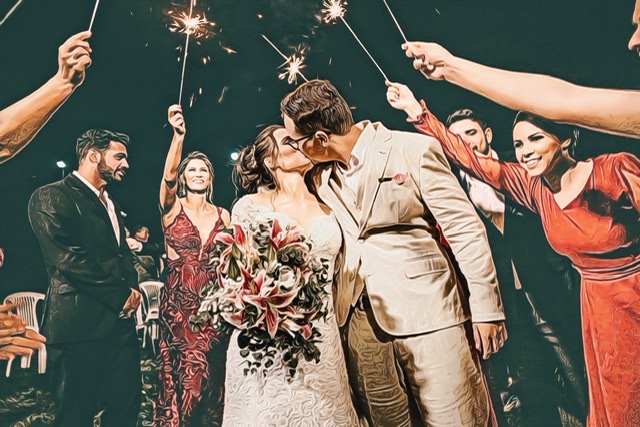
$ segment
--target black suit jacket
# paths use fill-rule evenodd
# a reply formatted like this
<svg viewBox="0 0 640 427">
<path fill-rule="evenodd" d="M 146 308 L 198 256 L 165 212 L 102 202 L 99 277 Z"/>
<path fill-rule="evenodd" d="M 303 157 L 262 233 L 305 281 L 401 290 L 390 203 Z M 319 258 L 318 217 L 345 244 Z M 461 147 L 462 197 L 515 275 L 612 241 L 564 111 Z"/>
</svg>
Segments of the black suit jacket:
<svg viewBox="0 0 640 427">
<path fill-rule="evenodd" d="M 103 338 L 125 324 L 133 324 L 131 319 L 119 319 L 119 314 L 131 293 L 131 288 L 137 288 L 137 274 L 134 268 L 132 255 L 125 238 L 125 230 L 119 207 L 114 205 L 120 226 L 120 245 L 117 240 L 106 209 L 95 193 L 74 175 L 70 174 L 61 181 L 41 187 L 34 192 L 29 203 L 29 220 L 40 244 L 49 278 L 49 286 L 45 304 L 42 331 L 50 344 L 82 341 Z"/>
<path fill-rule="evenodd" d="M 551 323 L 557 329 L 565 329 L 576 336 L 580 336 L 580 277 L 568 258 L 555 252 L 548 242 L 539 216 L 508 198 L 506 198 L 505 225 L 503 245 L 510 255 L 521 282 L 523 289 L 528 293 L 528 297 L 534 308 L 543 319 Z"/>
</svg>

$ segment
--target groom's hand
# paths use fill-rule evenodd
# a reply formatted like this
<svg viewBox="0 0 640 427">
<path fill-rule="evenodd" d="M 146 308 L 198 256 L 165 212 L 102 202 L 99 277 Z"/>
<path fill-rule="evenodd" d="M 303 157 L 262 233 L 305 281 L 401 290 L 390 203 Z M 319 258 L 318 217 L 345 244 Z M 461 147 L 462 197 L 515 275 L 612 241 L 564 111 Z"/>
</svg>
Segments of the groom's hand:
<svg viewBox="0 0 640 427">
<path fill-rule="evenodd" d="M 497 352 L 504 344 L 508 336 L 504 322 L 496 322 L 494 323 L 473 323 L 474 339 L 476 348 L 485 360 L 489 358 L 489 356 Z"/>
</svg>

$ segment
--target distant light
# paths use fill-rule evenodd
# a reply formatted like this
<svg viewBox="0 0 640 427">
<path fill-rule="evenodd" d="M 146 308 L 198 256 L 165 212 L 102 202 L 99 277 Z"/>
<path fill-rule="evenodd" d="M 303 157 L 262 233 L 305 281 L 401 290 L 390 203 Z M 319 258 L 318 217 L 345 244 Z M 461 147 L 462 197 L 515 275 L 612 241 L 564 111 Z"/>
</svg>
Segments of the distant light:
<svg viewBox="0 0 640 427">
<path fill-rule="evenodd" d="M 230 155 L 231 160 L 233 161 L 237 161 L 239 158 L 239 153 L 234 151 Z"/>
<path fill-rule="evenodd" d="M 67 166 L 65 162 L 63 161 L 57 161 L 56 163 L 57 167 L 61 168 L 62 169 L 66 168 Z"/>
</svg>

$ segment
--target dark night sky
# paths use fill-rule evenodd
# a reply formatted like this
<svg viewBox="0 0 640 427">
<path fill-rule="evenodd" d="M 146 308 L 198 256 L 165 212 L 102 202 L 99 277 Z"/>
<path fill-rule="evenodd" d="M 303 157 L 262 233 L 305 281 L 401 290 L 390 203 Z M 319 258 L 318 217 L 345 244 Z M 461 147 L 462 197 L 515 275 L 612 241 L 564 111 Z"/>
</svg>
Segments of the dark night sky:
<svg viewBox="0 0 640 427">
<path fill-rule="evenodd" d="M 142 223 L 151 227 L 152 240 L 161 238 L 157 205 L 158 189 L 172 130 L 166 124 L 166 107 L 177 101 L 181 66 L 177 49 L 185 38 L 167 31 L 163 12 L 171 3 L 165 0 L 101 0 L 91 39 L 93 63 L 84 82 L 19 157 L 0 167 L 0 245 L 6 250 L 6 264 L 0 271 L 0 297 L 17 290 L 44 290 L 47 283 L 40 252 L 27 220 L 27 201 L 35 188 L 61 178 L 55 162 L 61 159 L 74 166 L 75 139 L 88 128 L 101 127 L 130 134 L 130 169 L 125 181 L 110 190 L 129 215 L 128 224 Z M 411 130 L 401 113 L 386 105 L 384 80 L 344 26 L 319 23 L 315 16 L 321 8 L 321 0 L 197 0 L 200 5 L 211 8 L 211 16 L 222 30 L 215 38 L 190 49 L 185 82 L 185 113 L 188 130 L 184 151 L 201 150 L 209 155 L 216 171 L 215 202 L 228 208 L 234 199 L 229 154 L 252 140 L 262 125 L 279 121 L 279 100 L 294 87 L 278 79 L 276 67 L 284 61 L 258 35 L 264 33 L 289 54 L 289 47 L 304 42 L 310 47 L 305 75 L 330 79 L 354 108 L 355 120 L 382 120 L 388 127 Z M 489 65 L 516 70 L 545 73 L 587 85 L 636 89 L 640 84 L 640 59 L 625 48 L 631 31 L 632 0 L 491 0 L 388 0 L 408 38 L 440 42 L 453 53 Z M 0 107 L 9 105 L 42 85 L 57 70 L 57 49 L 69 36 L 88 27 L 94 0 L 26 0 L 0 29 Z M 402 40 L 381 0 L 350 0 L 346 19 L 391 79 L 408 84 L 418 96 L 426 97 L 435 113 L 443 118 L 455 108 L 470 107 L 484 114 L 497 136 L 494 146 L 501 152 L 510 149 L 510 126 L 514 113 L 445 82 L 429 82 L 413 69 L 399 46 Z M 583 131 L 579 156 L 627 150 L 640 155 L 640 142 Z M 0 2 L 0 17 L 4 15 L 15 2 L 8 0 Z M 203 91 L 188 108 L 190 95 L 202 87 Z M 221 48 L 221 44 L 239 52 L 230 56 Z M 200 59 L 209 54 L 213 60 L 205 66 Z"/>
</svg>

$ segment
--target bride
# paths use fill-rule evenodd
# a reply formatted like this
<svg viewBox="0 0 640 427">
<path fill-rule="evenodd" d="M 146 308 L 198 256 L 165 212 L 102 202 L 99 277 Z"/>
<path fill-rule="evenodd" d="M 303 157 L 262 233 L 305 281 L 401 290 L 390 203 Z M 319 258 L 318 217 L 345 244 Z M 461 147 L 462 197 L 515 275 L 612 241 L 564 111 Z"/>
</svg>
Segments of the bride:
<svg viewBox="0 0 640 427">
<path fill-rule="evenodd" d="M 301 360 L 293 379 L 287 379 L 283 362 L 278 357 L 265 376 L 260 373 L 244 373 L 244 363 L 237 340 L 237 329 L 231 339 L 226 367 L 224 426 L 288 425 L 303 426 L 358 426 L 358 419 L 352 403 L 344 356 L 337 324 L 331 308 L 329 315 L 315 324 L 323 336 L 318 346 L 321 352 L 319 363 Z M 237 181 L 247 195 L 238 200 L 232 211 L 232 222 L 248 225 L 258 219 L 278 219 L 281 223 L 299 226 L 313 245 L 312 254 L 330 261 L 329 277 L 333 276 L 334 264 L 342 243 L 341 230 L 327 207 L 319 203 L 305 185 L 304 175 L 314 166 L 305 156 L 290 145 L 292 141 L 283 127 L 274 125 L 263 130 L 254 143 L 241 151 L 235 170 Z M 331 300 L 331 281 L 326 285 Z"/>
</svg>

